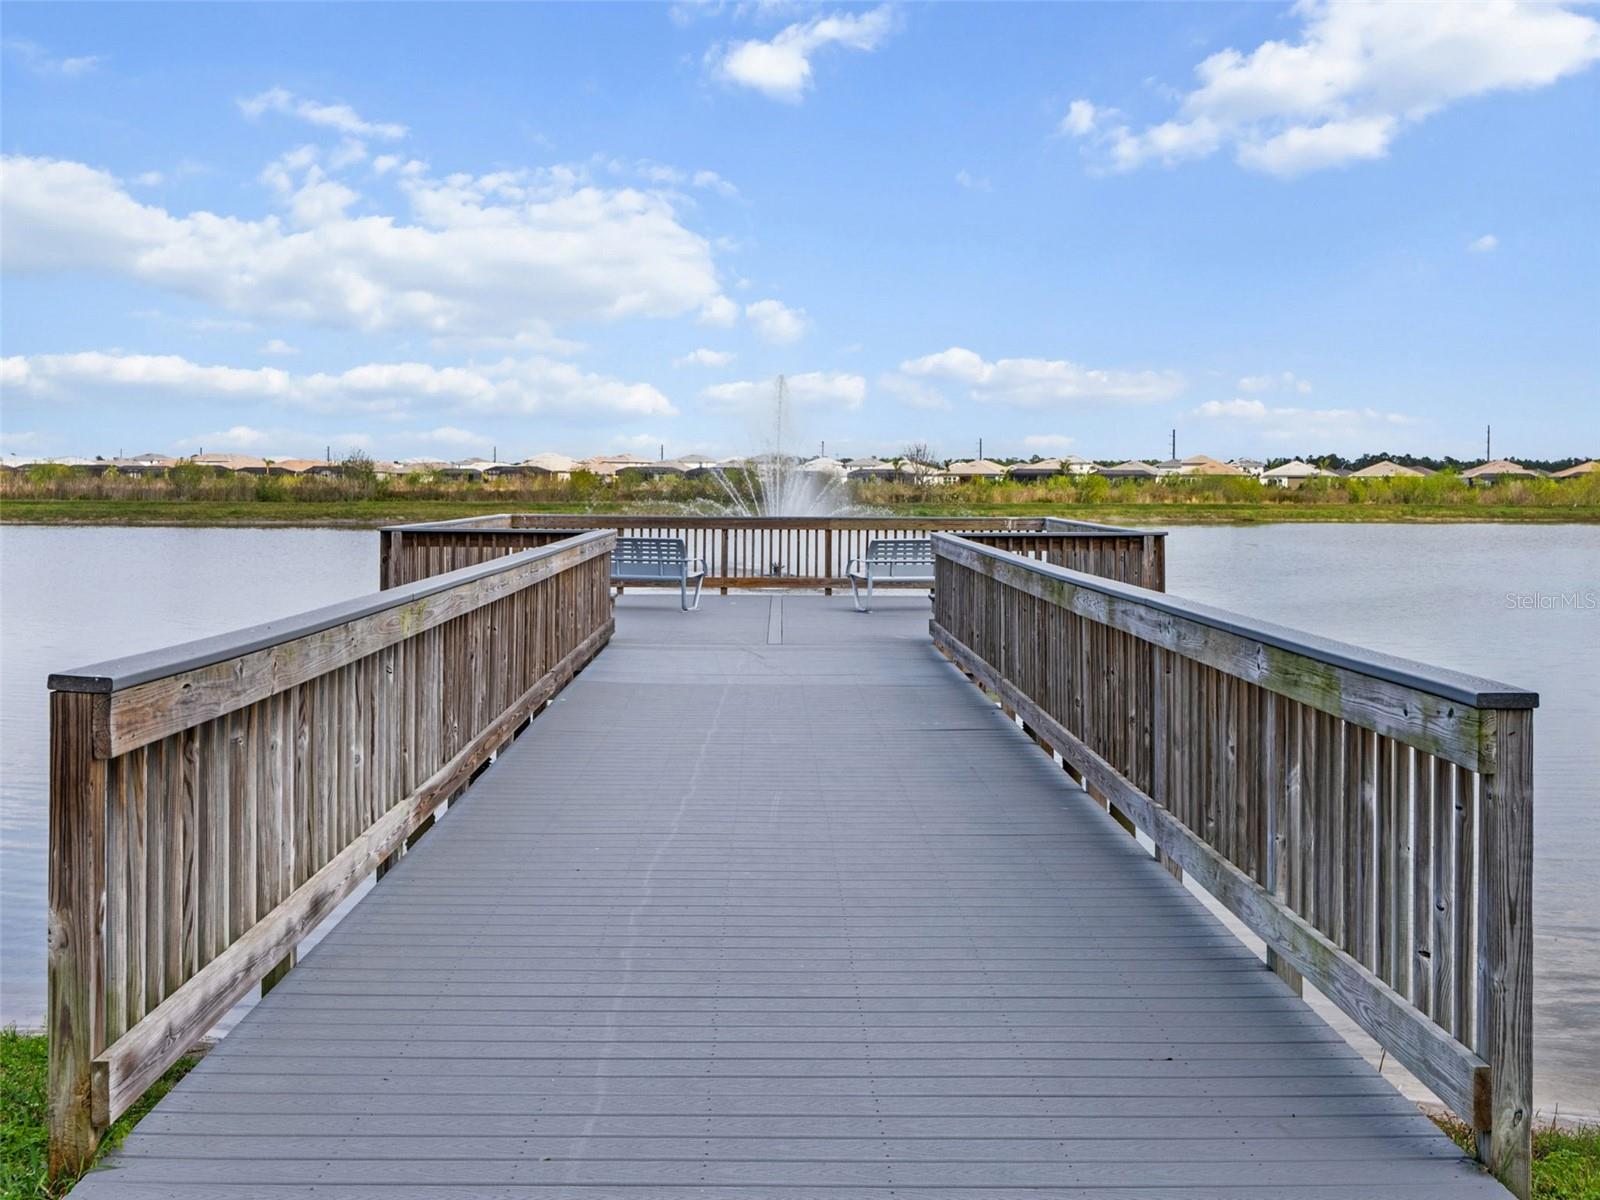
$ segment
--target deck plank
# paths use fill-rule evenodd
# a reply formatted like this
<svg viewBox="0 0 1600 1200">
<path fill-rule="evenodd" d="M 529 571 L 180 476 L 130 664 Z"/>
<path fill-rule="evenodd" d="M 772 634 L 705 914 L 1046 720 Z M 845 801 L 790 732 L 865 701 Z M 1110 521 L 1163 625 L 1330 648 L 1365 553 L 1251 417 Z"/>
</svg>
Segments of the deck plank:
<svg viewBox="0 0 1600 1200">
<path fill-rule="evenodd" d="M 631 593 L 619 602 L 616 640 L 438 824 L 74 1193 L 75 1197 L 584 1197 L 1014 1197 L 1465 1197 L 1503 1194 L 930 648 L 925 598 L 886 596 L 865 616 L 836 596 L 706 596 L 700 613 L 679 613 L 675 597 Z"/>
</svg>

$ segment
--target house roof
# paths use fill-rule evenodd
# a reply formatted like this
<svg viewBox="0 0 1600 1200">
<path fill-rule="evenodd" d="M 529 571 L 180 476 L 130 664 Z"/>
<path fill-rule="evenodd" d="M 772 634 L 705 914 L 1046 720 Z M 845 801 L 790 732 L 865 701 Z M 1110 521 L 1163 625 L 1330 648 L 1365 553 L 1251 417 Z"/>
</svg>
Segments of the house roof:
<svg viewBox="0 0 1600 1200">
<path fill-rule="evenodd" d="M 1155 466 L 1140 460 L 1130 460 L 1108 468 L 1099 468 L 1100 473 L 1107 475 L 1135 475 L 1151 477 L 1157 477 L 1160 473 Z"/>
<path fill-rule="evenodd" d="M 216 453 L 195 455 L 192 461 L 200 465 L 217 467 L 229 470 L 263 469 L 268 465 L 264 459 L 252 456 L 237 454 Z"/>
<path fill-rule="evenodd" d="M 319 467 L 326 467 L 335 465 L 324 460 L 294 459 L 274 460 L 270 465 L 275 469 L 297 473 L 301 473 Z"/>
<path fill-rule="evenodd" d="M 999 477 L 1005 474 L 1005 467 L 991 460 L 979 459 L 953 462 L 947 469 L 950 474 L 960 477 Z"/>
<path fill-rule="evenodd" d="M 565 455 L 553 452 L 543 452 L 523 460 L 521 465 L 555 473 L 568 473 L 579 468 L 578 461 Z"/>
<path fill-rule="evenodd" d="M 1033 462 L 1015 463 L 1010 469 L 1010 474 L 1052 474 L 1061 472 L 1065 465 L 1065 460 L 1053 458 L 1048 458 Z"/>
<path fill-rule="evenodd" d="M 1320 468 L 1296 459 L 1262 472 L 1264 476 L 1286 478 L 1308 478 L 1316 476 L 1322 473 Z"/>
<path fill-rule="evenodd" d="M 1590 460 L 1554 473 L 1553 478 L 1571 478 L 1594 473 L 1600 470 L 1600 462 Z"/>
<path fill-rule="evenodd" d="M 1422 477 L 1432 472 L 1399 464 L 1389 460 L 1382 460 L 1350 473 L 1352 478 Z"/>
<path fill-rule="evenodd" d="M 1507 460 L 1493 460 L 1462 472 L 1462 477 L 1467 479 L 1505 475 L 1536 477 L 1541 473 L 1517 463 Z"/>
</svg>

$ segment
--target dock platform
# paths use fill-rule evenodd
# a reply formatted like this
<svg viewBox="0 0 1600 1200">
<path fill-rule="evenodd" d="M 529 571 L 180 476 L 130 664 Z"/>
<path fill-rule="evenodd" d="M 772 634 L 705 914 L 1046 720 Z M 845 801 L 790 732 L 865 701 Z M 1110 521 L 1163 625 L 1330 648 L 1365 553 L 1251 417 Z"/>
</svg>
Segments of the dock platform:
<svg viewBox="0 0 1600 1200">
<path fill-rule="evenodd" d="M 75 1200 L 546 1197 L 930 1198 L 1111 1197 L 1467 1200 L 1507 1194 L 1416 1111 L 929 643 L 927 596 L 895 595 L 864 616 L 839 596 L 742 593 L 681 613 L 675 596 L 630 594 L 617 601 L 615 638 L 443 818 L 75 1191 Z"/>
</svg>

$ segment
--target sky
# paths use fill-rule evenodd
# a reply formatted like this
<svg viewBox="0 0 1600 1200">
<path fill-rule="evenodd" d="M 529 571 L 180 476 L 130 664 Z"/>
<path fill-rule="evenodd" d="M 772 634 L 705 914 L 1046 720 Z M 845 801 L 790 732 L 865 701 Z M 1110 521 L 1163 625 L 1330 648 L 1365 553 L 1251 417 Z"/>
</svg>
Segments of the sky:
<svg viewBox="0 0 1600 1200">
<path fill-rule="evenodd" d="M 1491 423 L 1496 456 L 1600 455 L 1600 8 L 1557 4 L 808 5 L 776 3 L 536 5 L 1 5 L 0 453 L 28 456 L 236 451 L 265 456 L 526 457 L 539 452 L 737 455 L 771 447 L 776 376 L 789 381 L 784 449 L 852 457 L 925 445 L 938 456 L 1166 457 L 1175 430 L 1178 455 L 1278 457 L 1308 452 L 1480 455 Z"/>
</svg>

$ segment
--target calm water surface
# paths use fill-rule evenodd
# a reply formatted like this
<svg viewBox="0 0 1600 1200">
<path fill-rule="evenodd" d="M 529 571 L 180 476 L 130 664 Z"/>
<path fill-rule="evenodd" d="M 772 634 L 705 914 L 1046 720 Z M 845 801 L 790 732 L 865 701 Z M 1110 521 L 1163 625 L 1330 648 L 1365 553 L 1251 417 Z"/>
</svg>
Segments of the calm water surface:
<svg viewBox="0 0 1600 1200">
<path fill-rule="evenodd" d="M 1600 908 L 1594 882 L 1600 855 L 1595 784 L 1600 778 L 1600 610 L 1513 606 L 1507 594 L 1553 597 L 1600 590 L 1600 527 L 1286 525 L 1173 531 L 1168 549 L 1169 591 L 1352 642 L 1536 689 L 1543 699 L 1536 718 L 1536 1066 L 1540 1109 L 1600 1113 Z M 377 536 L 370 532 L 311 530 L 203 530 L 0 527 L 0 1022 L 42 1023 L 45 868 L 46 712 L 46 673 L 221 631 L 371 591 L 377 571 Z"/>
</svg>

